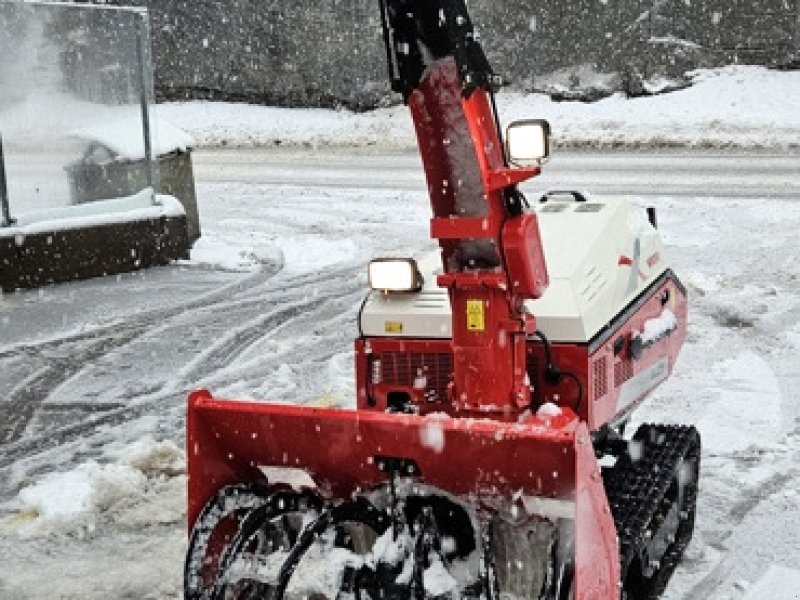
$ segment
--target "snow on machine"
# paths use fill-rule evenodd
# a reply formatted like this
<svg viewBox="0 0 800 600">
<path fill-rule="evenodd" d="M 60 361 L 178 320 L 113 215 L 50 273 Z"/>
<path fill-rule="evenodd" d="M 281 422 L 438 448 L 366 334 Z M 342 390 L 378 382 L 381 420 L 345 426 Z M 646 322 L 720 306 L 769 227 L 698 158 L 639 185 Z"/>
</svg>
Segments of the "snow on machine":
<svg viewBox="0 0 800 600">
<path fill-rule="evenodd" d="M 537 175 L 549 152 L 549 125 L 536 120 L 511 123 L 502 138 L 493 95 L 498 82 L 485 57 L 462 0 L 381 0 L 381 13 L 393 89 L 402 94 L 414 121 L 432 208 L 431 234 L 439 243 L 441 256 L 421 259 L 381 258 L 368 265 L 371 291 L 360 312 L 355 352 L 357 410 L 342 410 L 226 400 L 200 389 L 189 397 L 187 423 L 189 547 L 185 567 L 185 598 L 411 598 L 642 599 L 659 597 L 693 533 L 701 441 L 694 427 L 647 424 L 627 438 L 622 437 L 632 411 L 670 374 L 686 334 L 686 293 L 670 266 L 654 222 L 623 199 L 595 197 L 576 192 L 551 192 L 530 207 L 516 185 Z"/>
</svg>

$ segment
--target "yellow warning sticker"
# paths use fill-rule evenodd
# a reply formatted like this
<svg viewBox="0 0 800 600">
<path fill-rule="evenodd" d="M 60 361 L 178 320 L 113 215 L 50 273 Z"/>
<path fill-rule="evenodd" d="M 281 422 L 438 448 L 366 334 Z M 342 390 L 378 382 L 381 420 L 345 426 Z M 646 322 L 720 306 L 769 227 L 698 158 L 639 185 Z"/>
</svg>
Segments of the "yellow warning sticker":
<svg viewBox="0 0 800 600">
<path fill-rule="evenodd" d="M 467 300 L 467 327 L 468 331 L 481 332 L 485 330 L 484 304 L 482 300 Z"/>
<path fill-rule="evenodd" d="M 385 321 L 385 332 L 393 334 L 401 334 L 403 331 L 403 322 Z"/>
</svg>

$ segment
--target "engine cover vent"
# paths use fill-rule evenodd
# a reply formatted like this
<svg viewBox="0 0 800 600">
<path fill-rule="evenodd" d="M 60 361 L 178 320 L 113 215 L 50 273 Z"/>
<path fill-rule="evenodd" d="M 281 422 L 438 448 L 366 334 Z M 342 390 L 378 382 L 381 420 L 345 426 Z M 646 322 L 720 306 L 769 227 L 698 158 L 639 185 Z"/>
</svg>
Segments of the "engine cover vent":
<svg viewBox="0 0 800 600">
<path fill-rule="evenodd" d="M 417 353 L 395 352 L 382 352 L 378 354 L 382 369 L 382 383 L 388 386 L 400 386 L 426 390 L 426 398 L 431 401 L 441 401 L 447 398 L 447 388 L 452 378 L 453 366 L 453 361 L 451 353 Z"/>
</svg>

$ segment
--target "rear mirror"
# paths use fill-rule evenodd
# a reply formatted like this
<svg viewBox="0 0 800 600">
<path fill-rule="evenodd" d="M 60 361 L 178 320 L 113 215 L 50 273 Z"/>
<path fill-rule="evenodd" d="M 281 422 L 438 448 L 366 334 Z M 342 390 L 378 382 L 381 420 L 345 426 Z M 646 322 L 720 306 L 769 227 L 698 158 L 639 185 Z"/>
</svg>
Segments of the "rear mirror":
<svg viewBox="0 0 800 600">
<path fill-rule="evenodd" d="M 506 132 L 506 154 L 511 164 L 521 167 L 537 166 L 545 161 L 549 155 L 550 125 L 545 119 L 515 121 L 509 125 Z"/>
</svg>

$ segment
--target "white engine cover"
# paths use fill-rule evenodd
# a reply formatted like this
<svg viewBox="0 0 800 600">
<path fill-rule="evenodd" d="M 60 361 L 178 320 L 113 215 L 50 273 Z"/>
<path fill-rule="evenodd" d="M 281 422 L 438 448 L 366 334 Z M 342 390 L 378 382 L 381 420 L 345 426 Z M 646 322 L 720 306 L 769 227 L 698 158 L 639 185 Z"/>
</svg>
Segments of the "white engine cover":
<svg viewBox="0 0 800 600">
<path fill-rule="evenodd" d="M 648 221 L 643 210 L 634 207 L 624 198 L 587 196 L 588 202 L 553 199 L 534 207 L 538 217 L 550 283 L 542 298 L 526 301 L 526 307 L 536 318 L 537 327 L 554 342 L 589 342 L 668 268 L 664 246 L 659 234 Z M 372 292 L 362 311 L 361 326 L 364 335 L 382 337 L 451 338 L 451 317 L 447 290 L 436 287 L 436 275 L 441 272 L 441 259 L 434 252 L 418 263 L 426 282 L 421 292 L 386 294 Z"/>
</svg>

